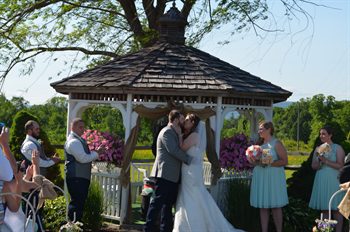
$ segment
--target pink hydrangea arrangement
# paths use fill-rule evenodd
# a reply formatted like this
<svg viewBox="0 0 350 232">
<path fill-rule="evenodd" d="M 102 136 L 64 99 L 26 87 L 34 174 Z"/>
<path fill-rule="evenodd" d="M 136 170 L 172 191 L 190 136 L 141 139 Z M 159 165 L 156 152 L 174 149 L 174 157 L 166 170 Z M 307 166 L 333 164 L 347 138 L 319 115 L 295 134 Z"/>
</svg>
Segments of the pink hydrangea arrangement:
<svg viewBox="0 0 350 232">
<path fill-rule="evenodd" d="M 82 136 L 87 142 L 88 145 L 90 150 L 95 151 L 103 149 L 103 152 L 99 154 L 98 162 L 99 161 L 105 161 L 109 163 L 112 163 L 117 166 L 120 166 L 122 162 L 123 157 L 123 153 L 124 141 L 119 138 L 107 132 L 101 132 L 97 130 L 86 130 Z"/>
<path fill-rule="evenodd" d="M 246 150 L 251 144 L 246 135 L 242 134 L 238 134 L 234 136 L 229 138 L 224 139 L 221 141 L 220 150 L 220 159 L 219 159 L 221 167 L 230 170 L 232 169 L 236 171 L 250 170 L 252 169 L 252 165 L 248 162 L 246 155 Z"/>
</svg>

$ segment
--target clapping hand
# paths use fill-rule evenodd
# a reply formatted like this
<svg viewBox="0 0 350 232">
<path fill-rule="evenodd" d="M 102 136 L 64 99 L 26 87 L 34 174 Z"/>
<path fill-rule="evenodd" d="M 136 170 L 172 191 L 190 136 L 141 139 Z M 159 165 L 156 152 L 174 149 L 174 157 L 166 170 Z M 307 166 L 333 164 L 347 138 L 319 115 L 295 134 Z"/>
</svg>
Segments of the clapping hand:
<svg viewBox="0 0 350 232">
<path fill-rule="evenodd" d="M 25 180 L 26 180 L 30 181 L 32 178 L 33 177 L 34 169 L 33 165 L 31 165 L 27 167 L 25 175 Z"/>
<path fill-rule="evenodd" d="M 35 165 L 39 166 L 40 162 L 40 158 L 39 153 L 35 148 L 33 151 L 32 149 L 32 164 Z"/>
<path fill-rule="evenodd" d="M 8 145 L 9 137 L 9 129 L 7 127 L 3 127 L 1 131 L 0 138 L 0 144 L 3 145 L 3 146 Z"/>
<path fill-rule="evenodd" d="M 350 182 L 346 182 L 342 184 L 340 184 L 340 188 L 345 190 L 350 188 Z"/>
</svg>

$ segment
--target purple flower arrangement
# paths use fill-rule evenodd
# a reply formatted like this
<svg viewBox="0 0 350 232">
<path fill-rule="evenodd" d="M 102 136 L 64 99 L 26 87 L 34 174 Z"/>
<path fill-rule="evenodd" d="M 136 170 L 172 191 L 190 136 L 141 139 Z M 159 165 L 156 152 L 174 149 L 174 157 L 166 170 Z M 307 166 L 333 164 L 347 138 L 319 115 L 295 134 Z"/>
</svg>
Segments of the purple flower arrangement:
<svg viewBox="0 0 350 232">
<path fill-rule="evenodd" d="M 86 130 L 82 136 L 87 142 L 89 149 L 93 151 L 101 150 L 104 151 L 99 154 L 98 162 L 99 161 L 104 161 L 110 163 L 112 163 L 117 166 L 120 166 L 122 162 L 123 158 L 123 152 L 124 144 L 123 140 L 107 132 L 101 132 L 97 130 Z"/>
<path fill-rule="evenodd" d="M 254 167 L 248 162 L 246 155 L 246 150 L 251 144 L 251 143 L 246 135 L 242 134 L 237 134 L 232 137 L 223 139 L 221 142 L 220 149 L 220 157 L 219 161 L 222 168 L 229 170 L 242 171 L 246 170 L 250 170 Z"/>
<path fill-rule="evenodd" d="M 313 229 L 313 232 L 330 232 L 334 231 L 335 227 L 336 227 L 337 221 L 333 220 L 326 220 L 328 219 L 322 220 L 318 220 L 318 218 L 315 222 L 317 223 L 317 228 L 316 225 Z"/>
</svg>

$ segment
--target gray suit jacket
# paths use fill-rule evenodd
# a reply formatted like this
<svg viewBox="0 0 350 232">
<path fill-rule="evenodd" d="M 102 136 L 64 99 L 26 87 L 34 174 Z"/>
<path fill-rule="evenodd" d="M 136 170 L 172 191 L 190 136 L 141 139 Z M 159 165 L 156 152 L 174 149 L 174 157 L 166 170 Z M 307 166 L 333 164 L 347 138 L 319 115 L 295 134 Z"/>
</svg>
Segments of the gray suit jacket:
<svg viewBox="0 0 350 232">
<path fill-rule="evenodd" d="M 151 172 L 150 176 L 155 177 L 162 178 L 175 183 L 179 182 L 180 175 L 181 171 L 181 166 L 182 162 L 189 163 L 192 158 L 179 148 L 179 140 L 176 131 L 169 126 L 164 127 L 158 135 L 157 142 L 157 152 L 156 159 Z"/>
</svg>

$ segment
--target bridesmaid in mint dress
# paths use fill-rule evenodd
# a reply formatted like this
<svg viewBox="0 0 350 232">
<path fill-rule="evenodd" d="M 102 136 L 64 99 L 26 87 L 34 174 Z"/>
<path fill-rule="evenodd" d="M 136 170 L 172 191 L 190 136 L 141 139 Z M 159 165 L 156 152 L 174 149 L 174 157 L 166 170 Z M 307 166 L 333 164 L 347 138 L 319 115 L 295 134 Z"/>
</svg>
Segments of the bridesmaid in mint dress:
<svg viewBox="0 0 350 232">
<path fill-rule="evenodd" d="M 260 144 L 262 149 L 268 149 L 272 157 L 272 163 L 267 166 L 263 166 L 250 160 L 255 166 L 253 170 L 253 175 L 251 184 L 250 201 L 251 206 L 261 209 L 260 210 L 261 231 L 264 232 L 270 231 L 268 229 L 270 210 L 271 210 L 277 232 L 281 232 L 282 230 L 283 220 L 282 207 L 288 204 L 288 200 L 284 167 L 288 162 L 288 158 L 286 149 L 280 141 L 273 137 L 274 129 L 272 122 L 264 122 L 259 125 L 259 134 L 261 142 Z"/>
<path fill-rule="evenodd" d="M 313 156 L 312 165 L 313 169 L 317 170 L 314 181 L 309 207 L 317 210 L 321 210 L 323 214 L 323 218 L 328 218 L 329 201 L 331 197 L 339 189 L 339 178 L 338 180 L 339 170 L 344 166 L 345 152 L 341 146 L 332 142 L 332 138 L 333 132 L 332 128 L 328 126 L 324 126 L 324 127 L 320 129 L 320 138 L 322 143 L 326 143 L 330 145 L 330 151 L 321 156 L 317 156 L 315 152 L 319 151 L 320 146 L 316 148 Z M 338 222 L 336 226 L 336 232 L 341 231 L 343 222 L 343 216 L 339 212 L 337 208 L 339 204 L 343 197 L 343 194 L 337 194 L 335 198 L 332 201 L 332 205 L 331 207 L 333 216 Z"/>
</svg>

